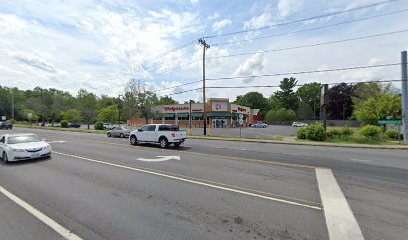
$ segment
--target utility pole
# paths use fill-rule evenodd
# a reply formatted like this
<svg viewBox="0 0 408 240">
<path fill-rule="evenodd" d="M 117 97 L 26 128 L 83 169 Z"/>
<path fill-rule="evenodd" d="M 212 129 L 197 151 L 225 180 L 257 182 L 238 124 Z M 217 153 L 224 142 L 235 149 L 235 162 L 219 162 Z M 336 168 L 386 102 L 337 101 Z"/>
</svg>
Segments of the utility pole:
<svg viewBox="0 0 408 240">
<path fill-rule="evenodd" d="M 119 128 L 121 124 L 121 114 L 123 106 L 120 98 L 122 96 L 123 98 L 123 96 L 119 94 L 118 97 L 119 102 L 118 103 L 118 124 Z"/>
<path fill-rule="evenodd" d="M 324 84 L 322 85 L 321 94 L 321 119 L 323 123 L 324 128 L 326 131 L 327 123 L 327 113 L 328 95 L 328 84 Z"/>
<path fill-rule="evenodd" d="M 11 118 L 13 119 L 15 118 L 14 114 L 15 116 L 15 112 L 14 108 L 15 110 L 14 103 L 14 92 L 13 94 L 14 89 L 12 88 L 10 89 L 11 93 Z"/>
<path fill-rule="evenodd" d="M 205 53 L 207 48 L 210 48 L 210 45 L 207 44 L 205 40 L 206 39 L 201 38 L 199 39 L 198 40 L 199 44 L 203 46 L 203 84 L 203 112 L 204 126 L 204 130 L 203 134 L 206 135 L 207 135 L 207 122 L 206 107 L 206 103 L 205 86 Z"/>
<path fill-rule="evenodd" d="M 190 98 L 189 103 L 189 135 L 192 135 L 192 101 Z"/>
<path fill-rule="evenodd" d="M 401 51 L 401 72 L 402 100 L 402 116 L 404 143 L 408 145 L 408 85 L 407 80 L 408 82 L 407 73 L 407 51 L 403 51 L 402 53 Z"/>
</svg>

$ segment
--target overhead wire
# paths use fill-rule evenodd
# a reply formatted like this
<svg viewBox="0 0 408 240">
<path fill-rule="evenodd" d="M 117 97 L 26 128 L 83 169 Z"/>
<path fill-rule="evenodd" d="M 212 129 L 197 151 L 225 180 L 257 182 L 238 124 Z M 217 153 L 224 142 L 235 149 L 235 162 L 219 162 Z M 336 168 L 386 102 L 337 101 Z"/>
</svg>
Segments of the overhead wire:
<svg viewBox="0 0 408 240">
<path fill-rule="evenodd" d="M 385 0 L 387 1 L 383 1 L 365 5 L 357 7 L 351 8 L 345 10 L 328 13 L 311 17 L 297 19 L 295 20 L 278 23 L 262 27 L 243 30 L 232 32 L 206 36 L 202 38 L 206 39 L 232 35 L 245 33 L 250 32 L 257 31 L 274 27 L 288 25 L 296 23 L 304 22 L 319 19 L 325 18 L 333 16 L 351 12 L 360 10 L 368 8 L 374 7 L 388 3 L 397 2 L 402 0 Z"/>
</svg>

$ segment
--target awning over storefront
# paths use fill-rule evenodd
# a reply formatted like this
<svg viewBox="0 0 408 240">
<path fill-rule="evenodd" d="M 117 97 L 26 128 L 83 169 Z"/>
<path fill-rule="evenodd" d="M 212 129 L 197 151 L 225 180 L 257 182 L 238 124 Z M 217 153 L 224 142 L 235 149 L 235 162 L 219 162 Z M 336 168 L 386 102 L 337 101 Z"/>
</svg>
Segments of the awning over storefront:
<svg viewBox="0 0 408 240">
<path fill-rule="evenodd" d="M 203 116 L 203 113 L 199 112 L 193 112 L 192 114 L 192 118 L 193 117 L 199 118 Z"/>
<path fill-rule="evenodd" d="M 175 116 L 175 114 L 173 113 L 167 113 L 163 115 L 165 116 L 163 117 L 170 118 Z"/>
<path fill-rule="evenodd" d="M 233 114 L 229 112 L 210 112 L 206 114 L 208 118 L 209 117 L 213 117 L 211 118 L 218 117 L 233 117 Z"/>
<path fill-rule="evenodd" d="M 189 113 L 177 113 L 177 116 L 178 118 L 187 117 L 189 116 Z"/>
</svg>

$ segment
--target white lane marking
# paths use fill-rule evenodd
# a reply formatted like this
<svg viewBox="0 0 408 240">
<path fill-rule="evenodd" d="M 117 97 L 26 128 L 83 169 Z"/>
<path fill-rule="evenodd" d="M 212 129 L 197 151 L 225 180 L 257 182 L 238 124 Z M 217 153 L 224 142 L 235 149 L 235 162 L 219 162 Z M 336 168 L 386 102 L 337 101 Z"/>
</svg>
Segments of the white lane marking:
<svg viewBox="0 0 408 240">
<path fill-rule="evenodd" d="M 286 152 L 282 153 L 282 154 L 287 155 L 298 156 L 300 154 L 288 153 L 284 153 Z"/>
<path fill-rule="evenodd" d="M 180 156 L 155 156 L 158 157 L 154 159 L 140 158 L 136 159 L 140 161 L 153 162 L 159 162 L 171 160 L 180 160 Z"/>
<path fill-rule="evenodd" d="M 63 141 L 59 140 L 61 141 L 52 141 L 47 143 L 65 143 L 67 141 Z"/>
<path fill-rule="evenodd" d="M 354 159 L 350 159 L 350 161 L 364 162 L 370 163 L 373 161 L 369 160 L 357 159 L 352 158 Z"/>
<path fill-rule="evenodd" d="M 23 200 L 19 198 L 5 189 L 1 186 L 0 187 L 0 192 L 6 196 L 11 200 L 27 211 L 35 217 L 47 225 L 63 237 L 68 240 L 81 240 L 83 239 L 73 233 L 69 230 L 65 228 L 61 225 L 32 206 Z"/>
<path fill-rule="evenodd" d="M 364 240 L 363 235 L 357 222 L 350 207 L 330 169 L 316 169 L 316 175 L 321 197 L 323 207 L 330 240 L 341 240 L 345 239 Z"/>
<path fill-rule="evenodd" d="M 243 148 L 230 148 L 224 147 L 212 146 L 213 148 L 220 149 L 236 150 L 246 151 L 249 149 Z"/>
<path fill-rule="evenodd" d="M 231 192 L 239 193 L 245 195 L 251 196 L 278 202 L 304 207 L 319 210 L 323 209 L 321 207 L 300 203 L 283 199 L 276 198 L 267 196 L 230 188 L 207 183 L 180 177 L 170 175 L 152 171 L 139 168 L 107 162 L 88 158 L 69 154 L 58 152 L 53 153 L 58 154 L 65 156 L 76 158 L 87 161 L 101 164 L 130 170 L 159 176 L 172 179 L 204 186 Z"/>
</svg>

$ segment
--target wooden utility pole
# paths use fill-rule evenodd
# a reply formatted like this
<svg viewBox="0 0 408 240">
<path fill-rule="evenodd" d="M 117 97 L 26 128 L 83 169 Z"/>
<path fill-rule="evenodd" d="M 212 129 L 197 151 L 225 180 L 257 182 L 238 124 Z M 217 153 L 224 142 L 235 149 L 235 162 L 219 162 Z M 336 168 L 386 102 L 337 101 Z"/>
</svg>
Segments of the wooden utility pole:
<svg viewBox="0 0 408 240">
<path fill-rule="evenodd" d="M 206 135 L 207 135 L 207 122 L 206 107 L 206 103 L 205 86 L 205 53 L 207 48 L 210 48 L 210 45 L 207 44 L 205 40 L 206 39 L 200 38 L 202 39 L 198 39 L 199 44 L 203 46 L 203 84 L 203 112 L 204 126 L 204 130 L 203 134 Z"/>
</svg>

